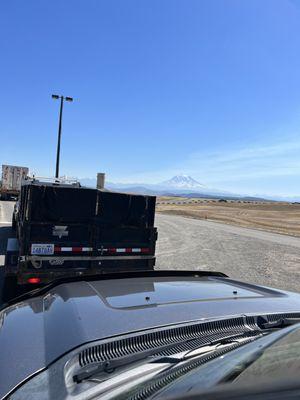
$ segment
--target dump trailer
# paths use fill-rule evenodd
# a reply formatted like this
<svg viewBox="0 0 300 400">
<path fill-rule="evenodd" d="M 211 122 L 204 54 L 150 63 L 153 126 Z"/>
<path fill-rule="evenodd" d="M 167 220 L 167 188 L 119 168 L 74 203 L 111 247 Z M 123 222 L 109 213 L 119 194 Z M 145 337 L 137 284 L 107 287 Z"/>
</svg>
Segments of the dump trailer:
<svg viewBox="0 0 300 400">
<path fill-rule="evenodd" d="M 9 200 L 18 197 L 21 187 L 21 183 L 28 175 L 29 171 L 27 167 L 23 167 L 10 165 L 2 165 L 2 184 L 0 190 L 0 198 L 3 200 Z"/>
<path fill-rule="evenodd" d="M 62 277 L 71 277 L 81 275 L 91 275 L 123 271 L 142 270 L 152 270 L 155 263 L 155 246 L 157 238 L 157 231 L 154 225 L 155 205 L 156 197 L 113 192 L 59 183 L 48 183 L 35 180 L 26 180 L 22 184 L 20 197 L 14 209 L 13 221 L 16 237 L 8 240 L 8 244 L 5 264 L 5 278 L 15 277 L 19 285 L 32 284 L 45 284 Z"/>
</svg>

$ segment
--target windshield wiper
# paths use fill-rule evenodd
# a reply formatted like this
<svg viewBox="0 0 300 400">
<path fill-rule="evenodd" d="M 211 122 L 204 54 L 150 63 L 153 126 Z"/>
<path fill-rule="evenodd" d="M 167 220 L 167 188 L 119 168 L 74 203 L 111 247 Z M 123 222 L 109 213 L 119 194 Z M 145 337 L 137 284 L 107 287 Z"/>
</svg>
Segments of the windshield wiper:
<svg viewBox="0 0 300 400">
<path fill-rule="evenodd" d="M 140 360 L 144 359 L 153 355 L 159 352 L 168 350 L 168 349 L 176 346 L 176 344 L 169 344 L 164 346 L 163 346 L 158 349 L 151 349 L 125 356 L 110 360 L 99 362 L 88 367 L 83 370 L 75 375 L 73 377 L 74 382 L 79 383 L 83 381 L 98 373 L 104 372 L 109 373 L 114 372 L 115 369 Z M 185 344 L 193 340 L 193 339 L 185 341 Z"/>
<path fill-rule="evenodd" d="M 208 353 L 213 352 L 220 349 L 221 346 L 231 345 L 237 343 L 241 344 L 244 342 L 249 342 L 249 340 L 254 340 L 263 335 L 262 333 L 251 337 L 236 337 L 236 336 L 229 338 L 222 339 L 218 341 L 202 346 L 198 348 L 186 351 L 184 355 L 179 357 L 167 357 L 169 356 L 155 358 L 152 362 L 155 363 L 164 363 L 177 364 L 184 361 L 187 361 L 194 358 L 199 357 Z"/>
<path fill-rule="evenodd" d="M 257 322 L 258 326 L 262 329 L 279 329 L 290 326 L 295 324 L 300 323 L 300 318 L 281 318 L 275 321 L 269 321 L 265 318 L 261 316 L 257 318 Z"/>
<path fill-rule="evenodd" d="M 198 357 L 207 353 L 217 350 L 219 346 L 229 344 L 236 342 L 241 338 L 242 334 L 238 334 L 233 336 L 216 341 L 212 341 L 197 348 L 186 351 L 183 356 L 176 358 L 177 357 L 159 356 L 155 356 L 155 354 L 160 353 L 176 346 L 178 343 L 169 344 L 158 349 L 151 349 L 130 355 L 110 360 L 102 361 L 85 368 L 85 369 L 73 376 L 74 382 L 79 383 L 90 378 L 95 375 L 102 372 L 111 373 L 115 371 L 115 369 L 148 358 L 150 363 L 159 363 L 176 364 L 194 357 Z M 186 343 L 195 341 L 197 339 L 192 339 L 182 342 Z M 188 354 L 196 352 L 196 354 L 190 355 Z M 258 337 L 253 335 L 253 339 Z"/>
<path fill-rule="evenodd" d="M 172 356 L 156 356 L 156 354 L 160 353 L 176 346 L 178 343 L 169 344 L 165 346 L 158 348 L 146 350 L 138 353 L 96 363 L 78 372 L 73 378 L 74 382 L 79 383 L 101 372 L 111 373 L 115 371 L 115 369 L 148 358 L 150 363 L 156 363 L 177 364 L 184 361 L 218 350 L 218 347 L 222 345 L 231 344 L 234 342 L 241 342 L 237 339 L 242 339 L 241 344 L 243 340 L 241 333 L 218 341 L 210 341 L 208 343 L 185 352 L 183 356 L 176 357 Z M 263 332 L 275 329 L 278 330 L 295 324 L 300 323 L 300 318 L 280 318 L 275 321 L 269 321 L 263 316 L 259 316 L 257 319 L 257 324 Z M 265 333 L 261 333 L 253 336 L 253 340 Z M 189 339 L 183 343 L 193 342 L 197 339 Z"/>
</svg>

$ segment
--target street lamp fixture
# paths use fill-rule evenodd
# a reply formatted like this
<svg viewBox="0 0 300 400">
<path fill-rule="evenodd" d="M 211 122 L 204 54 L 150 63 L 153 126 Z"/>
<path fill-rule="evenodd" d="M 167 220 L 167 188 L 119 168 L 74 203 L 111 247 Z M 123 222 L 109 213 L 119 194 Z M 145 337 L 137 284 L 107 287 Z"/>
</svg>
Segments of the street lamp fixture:
<svg viewBox="0 0 300 400">
<path fill-rule="evenodd" d="M 60 109 L 59 118 L 58 137 L 57 150 L 56 165 L 56 169 L 55 178 L 59 178 L 59 171 L 60 153 L 61 133 L 62 126 L 62 122 L 63 104 L 64 100 L 65 100 L 72 103 L 73 99 L 72 97 L 66 97 L 53 94 L 52 93 L 52 98 L 56 100 L 60 99 Z"/>
</svg>

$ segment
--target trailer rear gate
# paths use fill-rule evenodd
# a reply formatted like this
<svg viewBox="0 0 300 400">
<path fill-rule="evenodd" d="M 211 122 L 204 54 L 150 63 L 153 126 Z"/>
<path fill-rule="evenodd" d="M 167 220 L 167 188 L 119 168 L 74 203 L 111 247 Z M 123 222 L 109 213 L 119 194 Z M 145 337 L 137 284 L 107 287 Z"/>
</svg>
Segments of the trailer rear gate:
<svg viewBox="0 0 300 400">
<path fill-rule="evenodd" d="M 31 264 L 36 267 L 32 259 L 37 257 L 38 244 L 51 244 L 51 253 L 38 257 L 43 260 L 43 266 L 40 271 L 49 268 L 62 269 L 59 259 L 64 260 L 63 267 L 71 267 L 76 259 L 76 267 L 98 266 L 116 267 L 118 263 L 122 270 L 125 266 L 152 268 L 154 264 L 155 244 L 157 235 L 156 228 L 153 228 L 155 211 L 155 197 L 108 192 L 85 188 L 27 184 L 22 187 L 21 198 L 19 239 L 20 245 L 20 255 L 25 256 L 31 262 L 22 267 L 23 271 Z M 33 246 L 35 246 L 35 256 L 33 252 Z"/>
</svg>

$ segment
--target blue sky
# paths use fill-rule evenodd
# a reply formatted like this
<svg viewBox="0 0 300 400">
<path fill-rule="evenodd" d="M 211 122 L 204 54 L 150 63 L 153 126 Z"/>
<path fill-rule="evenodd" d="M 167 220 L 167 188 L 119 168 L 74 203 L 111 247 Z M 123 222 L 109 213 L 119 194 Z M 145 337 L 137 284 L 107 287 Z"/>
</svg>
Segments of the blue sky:
<svg viewBox="0 0 300 400">
<path fill-rule="evenodd" d="M 74 103 L 65 103 L 61 160 L 61 174 L 82 177 L 94 177 L 97 171 L 105 171 L 111 182 L 159 182 L 180 173 L 188 174 L 208 186 L 238 192 L 253 194 L 300 195 L 300 0 L 121 0 L 49 1 L 15 0 L 0 3 L 1 86 L 0 95 L 0 163 L 27 165 L 38 175 L 54 175 L 59 103 L 51 99 L 51 94 L 56 93 L 74 97 Z"/>
</svg>

